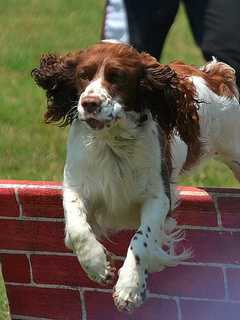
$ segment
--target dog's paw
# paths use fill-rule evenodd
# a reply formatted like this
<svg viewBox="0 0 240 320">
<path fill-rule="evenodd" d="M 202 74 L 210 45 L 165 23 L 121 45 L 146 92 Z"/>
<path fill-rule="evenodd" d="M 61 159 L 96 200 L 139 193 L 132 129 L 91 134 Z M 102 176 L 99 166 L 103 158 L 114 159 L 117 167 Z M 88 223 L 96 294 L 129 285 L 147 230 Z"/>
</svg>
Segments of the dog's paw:
<svg viewBox="0 0 240 320">
<path fill-rule="evenodd" d="M 104 286 L 112 284 L 114 280 L 116 268 L 112 266 L 112 262 L 113 261 L 109 260 L 109 254 L 108 256 L 95 258 L 95 261 L 91 260 L 84 261 L 84 263 L 82 263 L 82 266 L 85 271 L 90 279 Z"/>
<path fill-rule="evenodd" d="M 88 252 L 85 252 L 85 255 L 79 254 L 77 252 L 78 259 L 82 267 L 87 274 L 90 279 L 104 286 L 111 284 L 114 281 L 116 268 L 113 265 L 112 267 L 113 261 L 111 254 L 99 243 L 96 243 L 93 248 L 89 248 Z"/>
<path fill-rule="evenodd" d="M 119 311 L 131 312 L 136 308 L 140 306 L 146 300 L 147 294 L 147 270 L 139 270 L 128 272 L 122 268 L 119 272 L 119 278 L 114 290 L 113 296 L 114 302 Z"/>
</svg>

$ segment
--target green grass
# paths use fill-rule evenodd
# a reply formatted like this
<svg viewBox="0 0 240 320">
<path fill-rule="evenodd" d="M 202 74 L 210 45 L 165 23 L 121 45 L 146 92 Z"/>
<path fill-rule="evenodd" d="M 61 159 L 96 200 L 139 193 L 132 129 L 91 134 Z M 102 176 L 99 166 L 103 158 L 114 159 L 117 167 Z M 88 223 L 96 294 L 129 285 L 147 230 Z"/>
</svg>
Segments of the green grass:
<svg viewBox="0 0 240 320">
<path fill-rule="evenodd" d="M 9 311 L 7 301 L 5 289 L 4 284 L 2 279 L 1 270 L 1 266 L 0 268 L 0 320 L 10 320 Z"/>
<path fill-rule="evenodd" d="M 40 0 L 0 0 L 0 62 L 0 117 L 1 121 L 0 130 L 0 179 L 62 180 L 62 174 L 65 156 L 66 139 L 68 129 L 60 129 L 56 127 L 44 125 L 42 118 L 45 107 L 45 100 L 44 95 L 34 84 L 30 76 L 31 69 L 38 65 L 40 55 L 45 52 L 64 52 L 85 47 L 99 40 L 101 28 L 104 0 Z M 181 59 L 189 63 L 200 65 L 204 62 L 200 52 L 195 46 L 182 7 L 176 21 L 169 35 L 162 58 L 162 62 L 167 62 L 176 59 Z M 189 178 L 184 179 L 180 182 L 184 184 L 207 186 L 239 186 L 228 168 L 212 160 L 197 174 Z M 7 319 L 3 312 L 3 290 L 0 286 L 0 320 Z"/>
<path fill-rule="evenodd" d="M 54 126 L 48 126 L 43 123 L 42 117 L 46 104 L 44 94 L 35 85 L 30 76 L 31 69 L 38 65 L 40 55 L 45 52 L 64 52 L 85 47 L 99 40 L 101 28 L 104 0 L 66 0 L 39 0 L 0 0 L 0 41 L 1 45 L 0 56 L 1 65 L 0 70 L 1 75 L 0 80 L 1 93 L 0 98 L 0 117 L 1 121 L 0 132 L 0 178 L 8 179 L 61 180 L 65 156 L 66 139 L 68 129 L 60 129 Z M 195 46 L 182 7 L 170 34 L 162 58 L 163 63 L 177 58 L 200 66 L 203 62 L 200 52 Z M 215 186 L 238 186 L 230 171 L 224 166 L 215 162 L 211 163 L 202 169 L 200 173 L 182 181 L 182 183 Z"/>
<path fill-rule="evenodd" d="M 1 74 L 0 83 L 1 90 L 0 99 L 0 117 L 1 121 L 0 132 L 0 152 L 1 156 L 0 163 L 0 177 L 8 179 L 61 180 L 63 165 L 64 161 L 67 130 L 63 130 L 53 126 L 43 125 L 42 116 L 45 106 L 44 94 L 35 86 L 30 76 L 31 69 L 38 65 L 40 55 L 44 52 L 64 52 L 86 46 L 99 40 L 103 1 L 81 1 L 77 0 L 73 1 L 55 0 L 48 1 L 28 0 L 12 0 L 6 1 L 0 0 L 0 17 L 1 21 L 0 32 L 0 59 L 1 63 L 0 70 Z"/>
</svg>

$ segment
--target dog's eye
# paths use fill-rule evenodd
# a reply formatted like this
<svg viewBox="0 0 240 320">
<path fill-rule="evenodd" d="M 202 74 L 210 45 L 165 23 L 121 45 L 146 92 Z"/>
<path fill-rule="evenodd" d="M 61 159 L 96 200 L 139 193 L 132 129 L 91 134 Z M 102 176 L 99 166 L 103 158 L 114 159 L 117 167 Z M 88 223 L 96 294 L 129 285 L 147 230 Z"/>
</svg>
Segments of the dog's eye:
<svg viewBox="0 0 240 320">
<path fill-rule="evenodd" d="M 114 84 L 118 84 L 122 85 L 126 83 L 127 79 L 127 75 L 124 71 L 120 70 L 114 70 L 110 72 L 107 76 L 107 80 L 112 83 Z"/>
<path fill-rule="evenodd" d="M 80 70 L 78 74 L 78 78 L 84 80 L 91 80 L 92 77 L 91 76 L 88 71 L 81 69 L 83 70 Z"/>
</svg>

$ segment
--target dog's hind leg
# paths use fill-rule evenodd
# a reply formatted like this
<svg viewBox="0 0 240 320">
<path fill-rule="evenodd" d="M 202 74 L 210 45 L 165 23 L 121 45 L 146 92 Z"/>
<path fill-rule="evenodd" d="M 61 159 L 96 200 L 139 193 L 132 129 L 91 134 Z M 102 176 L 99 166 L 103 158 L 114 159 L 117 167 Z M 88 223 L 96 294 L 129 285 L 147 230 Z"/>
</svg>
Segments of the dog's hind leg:
<svg viewBox="0 0 240 320">
<path fill-rule="evenodd" d="M 240 156 L 239 158 L 235 158 L 232 160 L 230 165 L 229 165 L 233 172 L 236 179 L 240 182 Z"/>
<path fill-rule="evenodd" d="M 220 121 L 221 126 L 217 132 L 214 143 L 214 150 L 216 151 L 216 155 L 231 169 L 236 179 L 240 182 L 240 105 L 235 102 L 229 109 L 229 112 L 224 111 L 223 115 Z"/>
<path fill-rule="evenodd" d="M 221 145 L 216 148 L 217 154 L 220 160 L 221 160 L 230 168 L 234 175 L 236 179 L 240 182 L 240 121 L 238 121 L 239 126 L 236 126 L 233 122 L 232 125 L 232 129 L 228 134 L 225 140 Z"/>
<path fill-rule="evenodd" d="M 229 156 L 224 158 L 223 161 L 231 170 L 233 173 L 236 179 L 240 182 L 240 155 L 233 154 Z"/>
</svg>

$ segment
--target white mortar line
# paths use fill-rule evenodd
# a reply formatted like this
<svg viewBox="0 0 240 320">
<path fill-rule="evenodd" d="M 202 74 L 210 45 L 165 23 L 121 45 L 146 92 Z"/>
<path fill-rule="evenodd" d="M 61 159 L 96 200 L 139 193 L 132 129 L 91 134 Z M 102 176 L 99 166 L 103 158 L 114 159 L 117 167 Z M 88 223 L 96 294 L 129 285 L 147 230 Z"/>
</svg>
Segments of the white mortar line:
<svg viewBox="0 0 240 320">
<path fill-rule="evenodd" d="M 179 297 L 174 295 L 173 296 L 165 294 L 158 294 L 149 292 L 148 294 L 148 298 L 155 298 L 159 299 L 172 300 L 177 301 L 175 300 L 180 298 Z"/>
<path fill-rule="evenodd" d="M 181 297 L 180 295 L 179 299 L 182 300 L 190 301 L 188 300 L 197 301 L 213 302 L 226 303 L 226 302 L 229 303 L 240 304 L 240 301 L 229 300 L 227 301 L 223 299 L 213 299 L 205 298 L 189 297 Z"/>
<path fill-rule="evenodd" d="M 29 265 L 30 275 L 30 281 L 32 285 L 35 285 L 36 283 L 34 281 L 32 267 L 31 260 L 31 256 L 28 252 L 27 257 Z"/>
<path fill-rule="evenodd" d="M 216 302 L 227 302 L 223 299 L 208 298 L 200 297 L 184 296 L 180 296 L 172 295 L 174 296 L 168 295 L 163 294 L 149 293 L 148 297 L 151 298 L 164 299 L 171 300 L 175 300 L 175 302 L 178 298 L 179 302 L 182 300 L 186 300 L 201 301 Z M 240 301 L 229 301 L 231 300 L 227 301 L 233 303 L 239 303 L 240 305 Z"/>
<path fill-rule="evenodd" d="M 64 222 L 64 218 L 56 218 L 40 217 L 30 217 L 22 215 L 17 217 L 11 216 L 13 217 L 5 216 L 1 216 L 0 214 L 0 220 L 7 220 L 24 221 L 36 221 L 51 222 Z"/>
<path fill-rule="evenodd" d="M 80 289 L 79 291 L 80 295 L 80 299 L 81 305 L 82 316 L 81 320 L 87 320 L 87 314 L 85 300 L 84 294 L 84 290 Z"/>
<path fill-rule="evenodd" d="M 217 222 L 219 227 L 222 228 L 223 228 L 222 221 L 221 213 L 218 205 L 218 197 L 214 196 L 213 195 L 214 206 L 217 213 Z"/>
<path fill-rule="evenodd" d="M 26 254 L 35 255 L 58 256 L 73 256 L 75 257 L 76 255 L 72 253 L 68 252 L 62 252 L 44 251 L 36 251 L 18 250 L 0 249 L 0 254 L 16 254 L 23 255 L 21 254 L 28 255 Z"/>
<path fill-rule="evenodd" d="M 182 301 L 180 300 L 191 301 L 198 301 L 211 302 L 226 303 L 240 304 L 240 300 L 230 300 L 230 298 L 227 302 L 225 299 L 223 299 L 205 298 L 181 296 L 172 296 L 168 295 L 156 294 L 150 293 L 149 296 L 149 298 L 153 298 L 168 299 L 179 299 L 180 303 Z"/>
<path fill-rule="evenodd" d="M 16 201 L 18 205 L 19 211 L 19 216 L 14 218 L 18 219 L 22 219 L 23 217 L 23 207 L 20 200 L 18 192 L 18 191 L 15 187 L 14 192 Z"/>
<path fill-rule="evenodd" d="M 240 196 L 240 190 L 239 188 L 239 193 L 231 193 L 230 191 L 228 192 L 218 193 L 220 192 L 211 192 L 210 190 L 210 194 L 211 194 L 219 198 L 226 197 L 239 198 Z M 228 189 L 231 190 L 231 188 Z"/>
<path fill-rule="evenodd" d="M 226 267 L 223 266 L 222 268 L 224 283 L 225 297 L 225 299 L 228 303 L 229 299 L 229 292 L 228 283 L 226 271 Z"/>
<path fill-rule="evenodd" d="M 76 286 L 76 287 L 64 285 L 57 285 L 37 284 L 35 285 L 19 283 L 11 282 L 6 282 L 6 285 L 19 286 L 35 288 L 55 289 L 66 290 L 77 291 L 81 290 L 84 292 L 92 292 L 107 293 L 111 293 L 114 291 L 111 289 L 94 288 L 88 287 L 82 287 Z M 225 299 L 205 298 L 201 297 L 183 296 L 170 295 L 153 293 L 149 293 L 147 298 L 152 298 L 163 299 L 172 300 L 176 301 L 176 299 L 183 300 L 203 301 L 212 302 L 224 302 L 240 304 L 240 300 L 238 301 L 229 299 L 227 302 Z"/>
<path fill-rule="evenodd" d="M 228 232 L 232 233 L 236 232 L 240 232 L 240 228 L 235 228 L 217 227 L 201 226 L 183 225 L 178 225 L 179 230 L 180 229 L 189 230 L 211 231 L 224 232 Z"/>
<path fill-rule="evenodd" d="M 76 291 L 80 289 L 82 288 L 77 286 L 62 285 L 44 284 L 34 283 L 36 284 L 29 283 L 25 283 L 11 282 L 7 282 L 6 280 L 5 284 L 7 285 L 14 286 L 20 286 L 32 288 L 39 288 L 54 289 L 67 290 Z"/>
<path fill-rule="evenodd" d="M 85 287 L 77 286 L 64 285 L 50 284 L 37 283 L 35 284 L 27 283 L 9 282 L 6 281 L 5 284 L 7 285 L 16 286 L 20 286 L 34 288 L 56 289 L 63 290 L 77 291 L 81 290 L 93 292 L 112 293 L 112 289 L 98 288 Z"/>
<path fill-rule="evenodd" d="M 72 256 L 70 257 L 75 257 L 77 256 L 73 253 L 67 252 L 56 252 L 36 251 L 15 250 L 1 249 L 0 250 L 0 254 L 7 254 L 32 255 L 54 256 L 60 256 L 65 257 Z M 195 266 L 212 267 L 216 267 L 220 268 L 225 267 L 226 269 L 231 268 L 236 269 L 240 269 L 240 264 L 223 263 L 207 262 L 193 262 L 183 261 L 178 264 L 178 265 Z M 122 261 L 126 258 L 122 256 L 114 256 L 114 260 L 118 261 Z"/>
<path fill-rule="evenodd" d="M 180 303 L 180 299 L 178 298 L 177 297 L 175 301 L 176 301 L 177 310 L 177 314 L 178 320 L 182 320 L 182 312 Z"/>
<path fill-rule="evenodd" d="M 180 300 L 185 300 L 189 301 L 190 300 L 195 301 L 199 301 L 212 302 L 225 303 L 240 304 L 240 300 L 232 300 L 232 299 L 227 301 L 223 299 L 218 299 L 220 300 L 214 299 L 201 298 L 187 297 L 179 297 Z"/>
<path fill-rule="evenodd" d="M 24 215 L 23 220 L 28 221 L 38 221 L 53 222 L 64 222 L 64 218 L 56 218 L 40 217 L 31 217 L 25 216 Z"/>
<path fill-rule="evenodd" d="M 179 230 L 180 229 L 187 230 L 213 231 L 224 232 L 231 232 L 235 233 L 236 232 L 240 232 L 240 228 L 236 228 L 216 227 L 202 226 L 182 225 L 178 225 Z M 19 217 L 0 216 L 0 220 L 17 220 L 30 221 L 53 222 L 64 222 L 64 218 L 57 218 L 39 217 L 30 217 L 22 216 L 21 220 Z"/>
<path fill-rule="evenodd" d="M 83 290 L 88 292 L 93 292 L 108 293 L 113 293 L 113 289 L 99 288 L 83 287 L 82 288 Z"/>
<path fill-rule="evenodd" d="M 207 262 L 193 262 L 183 261 L 185 262 L 180 262 L 179 265 L 194 266 L 196 266 L 211 267 L 209 268 L 214 267 L 222 268 L 223 267 L 228 268 L 232 268 L 239 269 L 240 268 L 240 264 L 229 264 L 223 263 Z"/>
<path fill-rule="evenodd" d="M 16 319 L 27 320 L 53 320 L 55 319 L 48 318 L 36 317 L 28 316 L 18 315 L 14 314 L 13 316 L 12 314 L 12 319 Z"/>
</svg>

